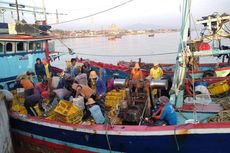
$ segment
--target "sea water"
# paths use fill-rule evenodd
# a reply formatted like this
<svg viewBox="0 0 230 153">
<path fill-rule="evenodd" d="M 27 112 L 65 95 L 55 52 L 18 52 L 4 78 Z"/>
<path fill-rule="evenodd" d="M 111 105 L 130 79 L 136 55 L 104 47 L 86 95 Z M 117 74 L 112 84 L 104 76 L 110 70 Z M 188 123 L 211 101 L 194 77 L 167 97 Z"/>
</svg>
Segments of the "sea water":
<svg viewBox="0 0 230 153">
<path fill-rule="evenodd" d="M 101 62 L 116 64 L 117 62 L 122 60 L 127 61 L 138 61 L 138 58 L 141 58 L 143 62 L 154 63 L 158 62 L 159 63 L 176 63 L 176 57 L 178 49 L 180 34 L 179 32 L 172 32 L 170 33 L 158 33 L 153 37 L 148 37 L 148 35 L 132 35 L 124 36 L 120 39 L 110 40 L 106 37 L 77 38 L 71 39 L 64 39 L 55 41 L 55 45 L 56 51 L 63 52 L 68 52 L 67 46 L 73 50 L 77 54 L 73 55 L 66 55 L 61 57 L 60 60 L 53 61 L 52 65 L 62 68 L 66 67 L 65 66 L 65 61 L 70 59 L 74 57 L 85 58 Z M 217 62 L 215 58 L 204 58 L 203 62 Z M 128 56 L 119 57 L 123 55 L 127 55 Z M 84 54 L 89 54 L 87 55 L 81 55 Z M 137 55 L 139 56 L 132 56 Z"/>
</svg>

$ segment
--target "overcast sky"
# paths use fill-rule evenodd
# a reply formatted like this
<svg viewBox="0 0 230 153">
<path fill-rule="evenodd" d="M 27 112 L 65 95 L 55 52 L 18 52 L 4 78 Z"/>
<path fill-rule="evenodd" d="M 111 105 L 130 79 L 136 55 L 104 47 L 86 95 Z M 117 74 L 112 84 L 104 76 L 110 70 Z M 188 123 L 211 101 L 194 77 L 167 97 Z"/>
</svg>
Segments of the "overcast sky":
<svg viewBox="0 0 230 153">
<path fill-rule="evenodd" d="M 76 29 L 101 29 L 107 27 L 113 23 L 118 25 L 122 27 L 126 27 L 137 24 L 150 25 L 156 28 L 179 28 L 180 24 L 181 15 L 180 8 L 182 0 L 135 0 L 125 5 L 105 13 L 94 16 L 86 19 L 75 21 L 70 23 L 62 24 L 54 26 L 55 28 Z M 48 12 L 55 12 L 56 8 L 60 13 L 67 13 L 68 15 L 63 16 L 59 16 L 59 21 L 64 21 L 69 20 L 87 15 L 101 11 L 109 8 L 124 2 L 127 0 L 45 0 L 45 5 Z M 230 0 L 192 0 L 192 14 L 194 17 L 194 19 L 198 19 L 203 16 L 217 12 L 222 13 L 226 12 L 226 13 L 230 14 Z M 42 0 L 18 0 L 19 4 L 33 5 L 37 6 L 42 7 Z M 4 15 L 6 22 L 10 22 L 14 19 L 16 19 L 16 14 L 9 12 Z M 35 18 L 31 15 L 24 13 L 25 14 L 20 16 L 30 22 Z M 51 14 L 48 18 L 48 23 L 56 23 L 56 16 Z M 36 15 L 40 20 L 43 16 Z M 8 2 L 14 2 L 14 0 L 8 0 Z M 0 21 L 2 21 L 2 14 L 0 17 Z M 4 6 L 1 3 L 0 6 Z"/>
</svg>

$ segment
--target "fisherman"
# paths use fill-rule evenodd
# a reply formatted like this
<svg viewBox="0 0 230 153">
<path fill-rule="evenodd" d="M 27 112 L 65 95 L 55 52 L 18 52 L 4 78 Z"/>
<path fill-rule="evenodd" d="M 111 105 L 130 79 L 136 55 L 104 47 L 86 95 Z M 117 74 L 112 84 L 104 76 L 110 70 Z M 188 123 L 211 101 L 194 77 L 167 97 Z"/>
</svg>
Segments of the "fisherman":
<svg viewBox="0 0 230 153">
<path fill-rule="evenodd" d="M 26 75 L 22 76 L 22 77 L 20 81 L 20 85 L 24 88 L 24 96 L 26 99 L 26 97 L 34 94 L 34 85 L 32 81 L 30 80 L 30 76 L 29 71 Z"/>
<path fill-rule="evenodd" d="M 38 94 L 34 94 L 29 96 L 28 96 L 25 98 L 24 105 L 29 115 L 30 114 L 32 116 L 38 116 L 38 114 L 35 109 L 34 106 L 38 105 L 37 104 L 39 105 L 39 109 L 42 110 L 43 110 L 42 107 L 42 106 L 44 102 L 43 98 L 39 95 Z"/>
<path fill-rule="evenodd" d="M 64 88 L 70 91 L 72 90 L 72 85 L 74 81 L 71 76 L 70 74 L 66 73 L 65 73 L 63 77 L 59 80 L 59 82 L 57 86 L 57 90 L 58 89 Z"/>
<path fill-rule="evenodd" d="M 104 124 L 105 122 L 105 117 L 104 117 L 100 107 L 97 103 L 96 105 L 96 101 L 91 98 L 89 98 L 86 104 L 87 106 L 87 111 L 83 117 L 83 120 L 88 118 L 91 115 L 97 124 Z"/>
<path fill-rule="evenodd" d="M 159 63 L 155 63 L 151 69 L 150 70 L 150 75 L 152 79 L 157 80 L 161 79 L 162 75 L 163 77 L 163 72 L 159 65 Z"/>
<path fill-rule="evenodd" d="M 43 82 L 38 82 L 35 87 L 36 91 L 36 94 L 40 95 L 44 98 L 48 98 L 48 80 L 44 77 L 42 81 Z"/>
<path fill-rule="evenodd" d="M 154 113 L 153 114 L 150 118 L 148 118 L 144 119 L 148 122 L 152 122 L 151 119 L 155 121 L 155 124 L 157 124 L 157 122 L 160 122 L 164 121 L 167 125 L 176 125 L 177 123 L 177 118 L 176 113 L 172 105 L 169 101 L 168 97 L 164 96 L 161 96 L 159 99 L 160 104 L 160 108 Z"/>
<path fill-rule="evenodd" d="M 89 60 L 85 60 L 85 61 L 82 66 L 81 69 L 81 73 L 83 73 L 87 74 L 87 78 L 89 78 L 90 73 L 92 70 L 91 66 L 90 65 L 90 61 Z"/>
<path fill-rule="evenodd" d="M 107 83 L 106 76 L 107 78 L 107 73 L 105 69 L 105 67 L 104 69 L 102 65 L 99 65 L 99 71 L 98 75 L 99 73 L 99 78 L 103 81 L 105 85 L 107 84 L 106 81 Z"/>
<path fill-rule="evenodd" d="M 76 61 L 77 63 L 76 58 L 72 58 L 71 61 L 71 63 L 70 68 L 69 66 L 66 70 L 66 73 L 69 73 L 73 79 L 74 78 L 79 74 L 79 72 L 76 66 Z"/>
<path fill-rule="evenodd" d="M 96 99 L 96 95 L 95 91 L 90 88 L 89 86 L 77 84 L 75 82 L 72 86 L 72 87 L 76 92 L 75 98 L 76 97 L 80 95 L 83 97 L 85 102 L 88 102 L 86 101 L 90 98 L 93 98 L 94 100 Z"/>
<path fill-rule="evenodd" d="M 82 85 L 88 85 L 88 81 L 87 74 L 85 73 L 79 73 L 74 79 L 75 81 Z"/>
<path fill-rule="evenodd" d="M 138 63 L 135 63 L 135 65 L 132 70 L 131 73 L 130 79 L 133 81 L 142 80 L 143 80 L 143 74 L 141 70 L 140 71 L 140 67 Z"/>
<path fill-rule="evenodd" d="M 51 78 L 53 74 L 52 73 L 52 69 L 49 63 L 48 64 L 48 60 L 44 58 L 42 62 L 44 66 L 45 69 L 45 73 L 48 80 L 51 79 Z"/>
<path fill-rule="evenodd" d="M 37 76 L 38 82 L 41 82 L 43 80 L 44 76 L 46 76 L 45 68 L 43 64 L 44 63 L 42 63 L 40 58 L 38 58 L 36 59 L 35 68 L 35 72 Z"/>
<path fill-rule="evenodd" d="M 130 79 L 131 79 L 130 82 L 130 87 L 132 91 L 132 92 L 136 92 L 138 89 L 142 89 L 143 85 L 142 87 L 143 83 L 143 74 L 141 70 L 140 71 L 140 67 L 138 63 L 135 63 L 135 65 L 132 70 L 131 72 Z"/>
<path fill-rule="evenodd" d="M 163 72 L 159 65 L 159 63 L 155 63 L 151 69 L 150 70 L 150 75 L 151 79 L 156 80 L 160 80 L 162 78 L 163 74 Z M 156 96 L 158 92 L 159 95 L 159 93 L 157 89 L 154 89 L 153 88 L 152 93 L 155 97 Z"/>
<path fill-rule="evenodd" d="M 45 69 L 46 78 L 48 79 L 48 91 L 50 92 L 51 91 L 52 77 L 53 75 L 52 68 L 48 62 L 48 59 L 43 59 L 43 61 L 42 61 L 44 65 Z"/>
<path fill-rule="evenodd" d="M 90 80 L 90 87 L 94 90 L 95 90 L 98 97 L 98 99 L 104 99 L 106 94 L 106 87 L 104 83 L 97 75 L 95 71 L 91 71 L 90 74 L 90 78 L 89 76 Z"/>
</svg>

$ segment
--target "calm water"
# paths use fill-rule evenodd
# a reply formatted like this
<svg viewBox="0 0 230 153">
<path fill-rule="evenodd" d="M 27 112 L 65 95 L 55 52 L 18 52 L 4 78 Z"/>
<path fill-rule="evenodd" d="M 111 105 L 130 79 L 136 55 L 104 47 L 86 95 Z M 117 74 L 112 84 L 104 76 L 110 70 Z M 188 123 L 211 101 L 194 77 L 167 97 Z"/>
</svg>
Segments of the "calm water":
<svg viewBox="0 0 230 153">
<path fill-rule="evenodd" d="M 139 57 L 145 62 L 149 62 L 154 63 L 154 62 L 165 63 L 175 63 L 176 54 L 164 55 L 143 56 L 131 57 L 116 57 L 116 55 L 138 55 L 155 54 L 162 53 L 177 52 L 179 41 L 179 35 L 178 31 L 173 33 L 165 33 L 157 34 L 153 37 L 149 37 L 146 35 L 141 35 L 125 36 L 120 39 L 113 40 L 109 40 L 105 37 L 85 38 L 66 39 L 62 40 L 67 46 L 74 50 L 74 52 L 81 53 L 91 54 L 106 55 L 112 55 L 111 57 L 91 56 L 87 56 L 79 54 L 75 55 L 70 55 L 62 56 L 60 61 L 53 62 L 53 65 L 63 68 L 65 67 L 65 61 L 70 58 L 78 56 L 79 57 L 86 58 L 97 61 L 116 64 L 118 61 L 123 60 L 128 61 L 132 60 L 137 61 Z M 55 41 L 55 46 L 57 51 L 67 52 L 67 48 L 59 41 Z M 216 60 L 205 59 L 203 60 L 206 62 L 216 62 Z"/>
</svg>

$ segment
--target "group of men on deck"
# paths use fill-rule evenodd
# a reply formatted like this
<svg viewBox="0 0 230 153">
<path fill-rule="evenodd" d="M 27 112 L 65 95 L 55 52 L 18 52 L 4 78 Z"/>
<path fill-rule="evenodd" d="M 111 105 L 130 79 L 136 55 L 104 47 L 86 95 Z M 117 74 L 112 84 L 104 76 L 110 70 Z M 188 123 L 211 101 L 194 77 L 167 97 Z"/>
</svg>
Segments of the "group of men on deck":
<svg viewBox="0 0 230 153">
<path fill-rule="evenodd" d="M 85 119 L 91 115 L 97 123 L 105 123 L 105 118 L 103 114 L 104 106 L 103 105 L 106 93 L 106 84 L 99 76 L 96 72 L 92 70 L 89 62 L 87 59 L 84 63 L 80 68 L 76 66 L 77 59 L 73 58 L 71 60 L 71 66 L 67 67 L 62 77 L 58 81 L 56 86 L 54 86 L 55 77 L 51 67 L 46 59 L 41 60 L 40 58 L 36 59 L 35 70 L 38 79 L 38 83 L 35 84 L 32 78 L 32 73 L 28 72 L 22 75 L 17 78 L 17 87 L 20 87 L 24 89 L 24 96 L 25 98 L 24 105 L 27 110 L 28 114 L 32 116 L 36 116 L 38 115 L 34 107 L 38 104 L 40 110 L 45 112 L 50 110 L 53 106 L 57 104 L 60 99 L 64 99 L 70 101 L 74 98 L 79 96 L 83 97 L 85 102 L 86 108 L 84 117 Z M 49 99 L 49 102 L 46 106 L 45 99 Z"/>
<path fill-rule="evenodd" d="M 175 125 L 177 122 L 176 112 L 175 111 L 172 104 L 170 102 L 167 96 L 161 96 L 159 99 L 160 105 L 157 111 L 153 113 L 151 117 L 150 118 L 146 118 L 145 121 L 151 123 L 154 121 L 164 121 L 166 124 L 171 125 Z M 135 65 L 132 70 L 131 73 L 130 77 L 131 81 L 135 82 L 136 81 L 142 80 L 144 79 L 143 72 L 142 72 L 139 64 L 137 63 L 135 63 Z M 162 78 L 163 74 L 163 70 L 160 67 L 158 63 L 155 63 L 152 68 L 151 68 L 149 73 L 149 77 L 154 80 L 158 80 Z M 153 94 L 156 94 L 156 92 L 153 92 Z M 154 90 L 152 91 L 157 91 L 155 90 Z"/>
<path fill-rule="evenodd" d="M 65 72 L 62 77 L 58 81 L 56 86 L 53 86 L 53 82 L 55 79 L 55 77 L 51 67 L 46 59 L 41 60 L 40 58 L 36 59 L 35 70 L 38 79 L 38 83 L 34 84 L 32 77 L 32 73 L 28 72 L 17 78 L 17 82 L 20 87 L 24 88 L 24 94 L 25 100 L 24 105 L 31 116 L 36 116 L 38 115 L 34 107 L 34 106 L 38 104 L 40 109 L 45 112 L 50 110 L 53 106 L 57 104 L 60 99 L 64 99 L 70 101 L 74 98 L 81 96 L 84 98 L 85 106 L 85 114 L 83 118 L 84 120 L 90 116 L 94 118 L 95 122 L 101 124 L 105 122 L 104 111 L 104 102 L 107 90 L 106 85 L 106 72 L 101 66 L 98 72 L 93 71 L 88 60 L 86 60 L 80 68 L 76 64 L 78 59 L 72 58 L 71 61 L 71 65 L 66 68 Z M 164 120 L 168 124 L 176 124 L 176 114 L 174 109 L 169 101 L 168 97 L 164 96 L 159 98 L 160 103 L 160 107 L 151 117 L 146 119 L 147 123 L 153 120 Z M 132 70 L 129 78 L 133 81 L 143 80 L 144 78 L 143 74 L 138 63 L 136 63 Z M 155 80 L 161 79 L 163 72 L 158 63 L 155 63 L 150 72 L 150 77 Z M 50 102 L 46 105 L 44 101 L 46 98 Z"/>
</svg>

